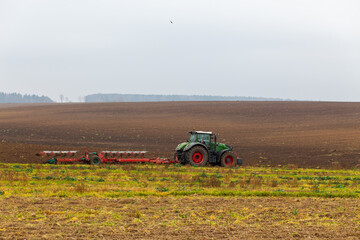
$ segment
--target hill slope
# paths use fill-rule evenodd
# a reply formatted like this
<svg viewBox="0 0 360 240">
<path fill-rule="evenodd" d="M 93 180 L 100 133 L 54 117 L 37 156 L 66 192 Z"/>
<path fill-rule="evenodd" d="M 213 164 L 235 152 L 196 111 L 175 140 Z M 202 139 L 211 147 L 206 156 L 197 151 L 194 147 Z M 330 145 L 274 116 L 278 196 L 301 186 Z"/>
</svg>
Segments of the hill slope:
<svg viewBox="0 0 360 240">
<path fill-rule="evenodd" d="M 0 107 L 0 154 L 4 160 L 11 162 L 27 161 L 32 162 L 40 161 L 34 154 L 41 150 L 98 150 L 145 150 L 150 151 L 148 156 L 172 157 L 176 145 L 188 138 L 188 131 L 195 129 L 219 133 L 218 141 L 231 145 L 243 160 L 245 165 L 278 165 L 295 164 L 300 167 L 353 167 L 360 163 L 360 103 L 293 102 L 153 102 L 151 103 L 91 103 L 12 106 Z M 48 145 L 43 146 L 33 144 Z"/>
</svg>

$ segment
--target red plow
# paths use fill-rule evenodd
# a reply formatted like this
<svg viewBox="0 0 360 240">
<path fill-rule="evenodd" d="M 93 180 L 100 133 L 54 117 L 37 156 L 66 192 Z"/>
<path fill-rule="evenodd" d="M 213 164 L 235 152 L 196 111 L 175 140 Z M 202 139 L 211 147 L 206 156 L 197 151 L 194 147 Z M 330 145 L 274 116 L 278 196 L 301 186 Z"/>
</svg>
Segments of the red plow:
<svg viewBox="0 0 360 240">
<path fill-rule="evenodd" d="M 144 156 L 147 151 L 109 151 L 93 152 L 85 151 L 84 155 L 77 157 L 75 156 L 78 151 L 42 151 L 36 155 L 46 158 L 46 160 L 44 163 L 52 164 L 63 163 L 85 163 L 93 165 L 97 165 L 101 163 L 152 163 L 163 164 L 178 163 L 177 159 L 173 160 L 169 158 L 147 158 Z"/>
</svg>

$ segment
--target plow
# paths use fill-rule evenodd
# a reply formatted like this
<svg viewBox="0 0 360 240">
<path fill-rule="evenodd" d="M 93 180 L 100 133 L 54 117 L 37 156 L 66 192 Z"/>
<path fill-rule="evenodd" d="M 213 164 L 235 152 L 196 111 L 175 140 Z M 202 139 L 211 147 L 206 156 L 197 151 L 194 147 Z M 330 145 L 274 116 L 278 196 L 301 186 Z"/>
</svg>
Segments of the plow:
<svg viewBox="0 0 360 240">
<path fill-rule="evenodd" d="M 229 145 L 217 142 L 217 136 L 211 132 L 197 131 L 191 131 L 189 140 L 178 145 L 175 150 L 174 157 L 172 158 L 162 158 L 158 157 L 154 158 L 148 158 L 144 156 L 147 151 L 110 151 L 90 152 L 86 150 L 82 156 L 76 157 L 78 151 L 42 151 L 36 155 L 44 157 L 47 159 L 44 163 L 52 164 L 63 163 L 84 163 L 94 165 L 98 165 L 102 163 L 145 163 L 168 164 L 172 164 L 176 163 L 183 164 L 188 164 L 195 166 L 202 167 L 208 165 L 217 165 L 225 167 L 235 167 L 242 164 L 242 159 L 237 157 L 236 153 L 232 151 L 234 149 Z"/>
<path fill-rule="evenodd" d="M 38 155 L 46 158 L 46 161 L 44 163 L 50 164 L 65 163 L 84 163 L 94 165 L 98 165 L 102 163 L 159 163 L 167 164 L 178 162 L 169 158 L 147 158 L 143 155 L 148 151 L 107 151 L 93 152 L 85 151 L 84 155 L 80 157 L 74 157 L 78 151 L 42 151 L 36 155 Z"/>
</svg>

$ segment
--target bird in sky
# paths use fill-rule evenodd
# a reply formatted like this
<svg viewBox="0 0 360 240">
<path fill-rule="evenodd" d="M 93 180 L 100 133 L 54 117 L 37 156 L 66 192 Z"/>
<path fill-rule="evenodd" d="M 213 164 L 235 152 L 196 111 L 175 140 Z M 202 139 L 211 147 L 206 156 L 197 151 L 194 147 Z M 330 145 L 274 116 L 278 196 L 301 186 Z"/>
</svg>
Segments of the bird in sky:
<svg viewBox="0 0 360 240">
<path fill-rule="evenodd" d="M 174 24 L 172 23 L 174 22 L 170 21 L 171 24 Z"/>
</svg>

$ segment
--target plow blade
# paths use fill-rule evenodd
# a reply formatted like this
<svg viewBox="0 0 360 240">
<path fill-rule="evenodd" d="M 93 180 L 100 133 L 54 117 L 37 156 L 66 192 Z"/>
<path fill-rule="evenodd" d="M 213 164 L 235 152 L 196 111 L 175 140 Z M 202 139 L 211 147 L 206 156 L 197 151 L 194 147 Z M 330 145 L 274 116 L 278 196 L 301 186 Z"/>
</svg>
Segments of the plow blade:
<svg viewBox="0 0 360 240">
<path fill-rule="evenodd" d="M 145 153 L 148 151 L 101 151 L 100 154 L 106 157 L 111 157 L 116 158 L 114 157 L 123 158 L 139 158 L 137 157 L 143 158 Z"/>
</svg>

